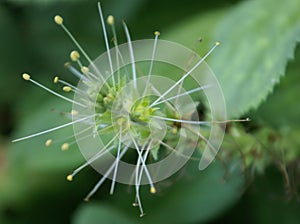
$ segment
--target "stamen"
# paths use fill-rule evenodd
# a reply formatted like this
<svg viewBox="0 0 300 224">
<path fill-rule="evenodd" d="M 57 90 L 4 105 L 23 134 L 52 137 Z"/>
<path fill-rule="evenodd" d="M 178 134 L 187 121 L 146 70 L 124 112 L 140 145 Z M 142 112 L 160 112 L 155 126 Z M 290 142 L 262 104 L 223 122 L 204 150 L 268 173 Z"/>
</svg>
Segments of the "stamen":
<svg viewBox="0 0 300 224">
<path fill-rule="evenodd" d="M 81 55 L 77 52 L 79 51 L 73 50 L 70 54 L 70 59 L 75 62 L 79 60 L 80 56 Z"/>
<path fill-rule="evenodd" d="M 74 121 L 70 122 L 66 124 L 61 125 L 54 128 L 50 129 L 37 133 L 24 137 L 17 139 L 16 139 L 11 142 L 16 142 L 31 138 L 41 135 L 57 130 L 74 124 L 77 123 L 78 123 L 91 118 L 95 116 L 96 115 L 90 115 L 92 116 L 85 117 L 81 119 Z"/>
<path fill-rule="evenodd" d="M 216 42 L 215 44 L 203 58 L 197 63 L 181 78 L 172 86 L 164 93 L 149 106 L 151 107 L 159 101 L 170 92 L 179 84 L 193 72 L 207 57 L 214 51 L 216 47 L 220 45 L 220 42 Z"/>
<path fill-rule="evenodd" d="M 113 71 L 112 61 L 111 58 L 110 49 L 108 41 L 107 33 L 106 31 L 105 24 L 102 11 L 100 2 L 98 2 L 98 9 L 99 13 L 102 26 L 104 37 L 106 47 L 108 58 L 110 68 L 111 72 L 112 79 L 113 83 L 114 88 L 115 86 L 115 81 Z M 111 16 L 110 18 L 110 22 L 114 23 L 113 22 L 113 17 Z"/>
<path fill-rule="evenodd" d="M 78 115 L 78 111 L 72 109 L 70 114 L 73 116 L 74 116 Z"/>
<path fill-rule="evenodd" d="M 165 102 L 168 101 L 178 98 L 182 96 L 188 95 L 195 92 L 211 87 L 211 85 L 206 85 L 199 87 L 185 92 L 181 94 L 179 94 L 175 96 L 168 98 L 158 102 L 152 106 L 156 106 L 157 105 Z"/>
<path fill-rule="evenodd" d="M 246 122 L 251 120 L 249 118 L 243 119 L 228 120 L 220 121 L 198 121 L 186 120 L 170 118 L 157 116 L 151 116 L 158 119 L 170 121 L 182 123 L 191 124 L 201 125 L 207 124 L 205 125 L 212 124 L 224 124 L 232 122 Z"/>
<path fill-rule="evenodd" d="M 49 147 L 52 143 L 52 139 L 48 139 L 45 143 L 45 146 Z"/>
<path fill-rule="evenodd" d="M 57 15 L 57 16 L 54 17 L 55 22 L 63 28 L 63 29 L 69 37 L 81 52 L 91 65 L 92 64 L 93 64 L 92 60 L 89 57 L 78 42 L 77 41 L 75 38 L 68 29 L 64 26 L 63 22 L 63 18 L 62 17 Z"/>
<path fill-rule="evenodd" d="M 61 150 L 63 151 L 67 151 L 69 148 L 69 144 L 68 143 L 64 143 L 63 145 L 62 143 Z"/>
<path fill-rule="evenodd" d="M 111 150 L 115 148 L 116 147 L 112 146 L 104 150 L 101 150 L 101 153 L 99 152 L 91 158 L 85 163 L 79 167 L 69 175 L 68 174 L 67 179 L 69 179 L 73 180 L 74 177 L 82 170 L 93 162 L 100 158 L 104 155 L 111 151 Z"/>
<path fill-rule="evenodd" d="M 128 43 L 130 56 L 131 60 L 132 70 L 133 79 L 134 83 L 134 88 L 137 89 L 136 73 L 135 62 L 133 51 L 132 43 L 131 40 L 130 36 L 129 31 L 125 22 L 123 22 L 123 24 L 124 28 Z"/>
<path fill-rule="evenodd" d="M 114 168 L 116 164 L 116 159 L 111 166 L 106 172 L 103 176 L 91 191 L 86 197 L 84 200 L 85 201 L 89 201 L 90 197 L 95 193 L 106 179 L 109 174 L 111 173 Z M 122 151 L 120 155 L 120 159 L 122 158 L 127 151 L 129 147 L 125 147 Z"/>
<path fill-rule="evenodd" d="M 152 187 L 154 187 L 153 181 L 149 172 L 146 165 L 142 155 L 142 153 L 143 147 L 140 151 L 139 149 L 139 145 L 138 147 L 136 140 L 135 141 L 134 137 L 131 136 L 131 138 L 135 147 L 136 147 L 136 152 L 137 150 L 139 158 L 141 161 L 142 165 L 144 169 L 150 185 Z"/>
<path fill-rule="evenodd" d="M 117 53 L 116 54 L 116 59 L 117 67 L 119 68 L 120 66 L 120 62 L 119 57 L 124 65 L 124 61 L 120 51 L 119 50 L 118 42 L 117 37 L 116 31 L 114 23 L 114 17 L 110 15 L 109 17 L 108 15 L 107 21 L 108 25 L 110 25 L 112 30 L 113 36 L 113 42 Z M 118 81 L 119 89 L 121 86 L 121 77 L 120 70 L 118 69 L 117 73 L 118 77 Z M 127 69 L 127 67 L 125 71 L 128 76 Z"/>
<path fill-rule="evenodd" d="M 153 66 L 154 60 L 155 55 L 157 46 L 158 37 L 160 34 L 160 32 L 158 31 L 156 31 L 154 32 L 155 36 L 153 47 L 152 55 L 151 58 L 150 67 L 149 69 L 147 81 L 145 90 L 143 95 L 145 95 L 147 90 L 149 90 L 148 85 L 149 87 L 150 77 L 152 73 Z"/>
<path fill-rule="evenodd" d="M 68 175 L 67 178 L 67 180 L 71 182 L 72 180 L 73 182 L 73 176 L 72 175 Z"/>
<path fill-rule="evenodd" d="M 143 158 L 144 161 L 146 161 L 149 153 L 150 151 L 150 147 L 152 143 L 152 139 L 149 143 Z M 146 167 L 146 166 L 142 164 L 142 166 L 140 172 L 139 179 L 137 185 L 139 189 L 139 187 L 141 182 L 143 171 Z M 150 184 L 150 193 L 154 194 L 155 192 L 156 194 L 156 189 L 154 185 L 155 184 Z M 143 147 L 141 151 L 145 150 L 144 149 L 144 147 Z"/>
<path fill-rule="evenodd" d="M 56 85 L 59 81 L 59 77 L 55 76 L 57 77 L 54 77 L 53 81 Z"/>
<path fill-rule="evenodd" d="M 139 176 L 139 167 L 141 162 L 141 158 L 142 158 L 140 154 L 139 153 L 138 159 L 136 165 L 136 171 L 135 180 L 136 196 L 136 203 L 133 203 L 133 206 L 138 206 L 140 210 L 140 216 L 141 218 L 144 214 L 142 205 L 139 192 L 139 187 L 140 183 Z M 146 145 L 146 144 L 142 147 L 143 150 Z M 137 151 L 139 151 L 138 148 Z"/>
<path fill-rule="evenodd" d="M 30 77 L 31 76 L 26 73 L 23 74 L 23 79 L 27 81 L 29 81 L 40 87 L 45 90 L 49 92 L 50 93 L 51 93 L 60 98 L 72 103 L 76 104 L 85 108 L 86 106 L 82 104 L 72 100 L 55 92 L 52 90 L 37 82 L 30 78 Z"/>
<path fill-rule="evenodd" d="M 156 188 L 152 187 L 150 189 L 150 193 L 155 194 L 156 192 Z"/>
<path fill-rule="evenodd" d="M 57 14 L 54 18 L 55 23 L 59 25 L 62 25 L 63 23 L 63 18 L 60 16 L 58 15 Z"/>
<path fill-rule="evenodd" d="M 83 67 L 82 65 L 81 70 L 82 73 L 87 75 L 89 71 L 88 67 L 84 66 Z"/>
<path fill-rule="evenodd" d="M 118 168 L 118 166 L 120 158 L 120 153 L 122 141 L 122 126 L 120 126 L 120 131 L 119 136 L 120 134 L 119 139 L 120 137 L 119 141 L 117 153 L 116 164 L 113 177 L 112 182 L 111 188 L 110 190 L 110 194 L 112 195 L 114 191 L 115 182 Z"/>
<path fill-rule="evenodd" d="M 70 175 L 72 175 L 72 178 L 77 174 L 83 169 L 89 165 L 93 162 L 95 161 L 110 151 L 116 147 L 113 144 L 112 146 L 108 148 L 108 146 L 112 144 L 116 138 L 116 135 L 114 138 L 110 140 L 110 142 L 105 145 L 103 149 L 102 149 L 83 164 L 71 173 Z"/>
<path fill-rule="evenodd" d="M 72 88 L 69 86 L 64 86 L 63 89 L 63 91 L 68 92 L 72 91 Z"/>
<path fill-rule="evenodd" d="M 107 18 L 107 23 L 111 26 L 115 25 L 114 24 L 114 17 L 111 15 L 110 14 Z"/>
</svg>

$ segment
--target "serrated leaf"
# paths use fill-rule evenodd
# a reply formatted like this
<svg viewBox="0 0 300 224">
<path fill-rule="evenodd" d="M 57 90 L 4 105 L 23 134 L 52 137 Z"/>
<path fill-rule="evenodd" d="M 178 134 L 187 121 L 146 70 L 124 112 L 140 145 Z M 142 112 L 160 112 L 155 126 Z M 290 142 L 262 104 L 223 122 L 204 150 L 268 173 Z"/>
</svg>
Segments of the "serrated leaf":
<svg viewBox="0 0 300 224">
<path fill-rule="evenodd" d="M 300 122 L 299 118 L 300 110 L 299 98 L 300 88 L 300 69 L 299 65 L 300 59 L 300 49 L 298 49 L 296 53 L 296 60 L 290 63 L 287 69 L 286 77 L 283 77 L 279 85 L 274 88 L 274 93 L 268 97 L 266 102 L 265 102 L 255 111 L 251 114 L 254 118 L 259 119 L 271 126 L 275 128 L 283 129 L 287 129 L 299 127 Z"/>
<path fill-rule="evenodd" d="M 218 50 L 211 55 L 210 65 L 216 74 L 222 86 L 227 104 L 227 110 L 230 117 L 235 117 L 241 115 L 246 112 L 251 108 L 256 108 L 266 97 L 272 90 L 274 86 L 279 80 L 280 76 L 284 75 L 286 66 L 289 59 L 293 57 L 295 46 L 300 37 L 300 0 L 277 1 L 264 0 L 245 1 L 232 10 L 220 25 L 216 32 L 215 36 L 223 43 Z"/>
</svg>

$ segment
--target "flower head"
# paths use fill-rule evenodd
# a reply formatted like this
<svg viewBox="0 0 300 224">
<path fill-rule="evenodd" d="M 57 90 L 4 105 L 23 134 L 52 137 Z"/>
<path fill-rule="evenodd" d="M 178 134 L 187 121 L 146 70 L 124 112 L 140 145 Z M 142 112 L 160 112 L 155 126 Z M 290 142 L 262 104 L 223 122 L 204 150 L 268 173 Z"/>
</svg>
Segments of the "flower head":
<svg viewBox="0 0 300 224">
<path fill-rule="evenodd" d="M 135 205 L 139 207 L 140 215 L 144 215 L 140 194 L 140 185 L 149 184 L 151 193 L 156 193 L 155 183 L 170 176 L 182 167 L 189 159 L 198 145 L 199 140 L 205 141 L 206 147 L 201 158 L 199 168 L 204 169 L 213 159 L 217 152 L 223 138 L 226 113 L 222 92 L 212 72 L 204 61 L 221 43 L 216 42 L 208 53 L 201 58 L 194 52 L 180 45 L 167 41 L 159 40 L 160 32 L 154 31 L 154 39 L 149 40 L 131 41 L 130 33 L 127 25 L 123 22 L 127 43 L 119 45 L 116 33 L 114 16 L 109 15 L 106 21 L 113 33 L 112 43 L 114 47 L 111 49 L 101 8 L 99 2 L 98 7 L 107 51 L 92 61 L 65 25 L 62 17 L 58 15 L 54 17 L 54 21 L 62 28 L 74 43 L 77 49 L 70 52 L 71 63 L 66 63 L 65 67 L 74 75 L 79 78 L 79 82 L 76 86 L 69 83 L 56 76 L 52 82 L 63 85 L 62 90 L 68 93 L 74 93 L 74 97 L 70 98 L 54 91 L 34 80 L 27 73 L 23 73 L 23 79 L 31 82 L 67 102 L 72 104 L 72 109 L 69 115 L 71 121 L 65 124 L 21 138 L 14 140 L 19 141 L 45 134 L 69 126 L 73 126 L 76 142 L 87 161 L 67 176 L 67 180 L 71 181 L 82 169 L 90 165 L 103 176 L 86 197 L 87 202 L 107 178 L 112 180 L 110 193 L 113 194 L 116 182 L 126 183 L 135 186 Z M 199 121 L 197 114 L 197 102 L 190 96 L 204 91 L 210 105 L 211 121 Z M 168 78 L 163 74 L 153 73 L 160 71 L 161 62 L 173 68 L 178 67 L 181 71 L 181 77 L 172 79 Z M 184 89 L 184 82 L 190 78 L 197 86 L 190 89 Z M 123 159 L 126 154 L 135 155 L 137 159 L 125 162 Z M 205 138 L 199 127 L 211 133 L 209 138 Z M 67 142 L 61 145 L 61 150 L 68 150 L 71 144 Z M 54 143 L 53 139 L 48 139 L 44 145 L 49 146 Z M 87 61 L 87 65 L 82 62 L 82 57 Z"/>
</svg>

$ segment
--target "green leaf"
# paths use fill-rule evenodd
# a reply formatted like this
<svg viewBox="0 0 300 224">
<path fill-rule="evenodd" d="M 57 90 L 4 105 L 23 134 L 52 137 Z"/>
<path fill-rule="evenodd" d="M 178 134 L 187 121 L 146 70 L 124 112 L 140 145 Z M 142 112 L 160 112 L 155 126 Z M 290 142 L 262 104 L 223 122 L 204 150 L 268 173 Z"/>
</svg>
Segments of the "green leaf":
<svg viewBox="0 0 300 224">
<path fill-rule="evenodd" d="M 296 60 L 290 63 L 287 69 L 286 76 L 282 78 L 282 79 L 279 85 L 275 86 L 273 94 L 268 97 L 266 102 L 263 103 L 257 110 L 252 112 L 251 117 L 261 120 L 265 123 L 274 127 L 278 129 L 289 129 L 299 127 L 300 123 L 299 117 L 300 111 L 299 97 L 300 81 L 300 69 L 299 65 L 300 61 L 300 48 L 296 52 Z"/>
<path fill-rule="evenodd" d="M 130 220 L 127 215 L 113 208 L 106 204 L 92 203 L 90 203 L 80 208 L 73 218 L 73 222 L 71 223 L 78 224 L 92 224 L 101 223 L 118 224 L 122 223 L 123 224 L 130 224 L 134 223 L 133 220 Z"/>
<path fill-rule="evenodd" d="M 204 171 L 200 172 L 198 169 L 198 161 L 189 163 L 184 172 L 185 175 L 180 174 L 177 178 L 166 180 L 164 182 L 155 184 L 158 191 L 155 195 L 150 195 L 148 186 L 142 187 L 141 192 L 141 196 L 144 209 L 146 215 L 140 218 L 138 208 L 131 207 L 135 196 L 134 192 L 128 195 L 128 187 L 122 187 L 118 185 L 118 189 L 110 200 L 109 204 L 104 204 L 104 202 L 100 202 L 91 206 L 87 205 L 78 210 L 74 217 L 75 224 L 86 223 L 93 223 L 100 220 L 104 223 L 110 223 L 105 220 L 114 221 L 123 219 L 126 224 L 130 219 L 132 223 L 159 223 L 174 224 L 204 222 L 214 218 L 234 204 L 241 194 L 244 182 L 244 178 L 240 173 L 239 162 L 237 163 L 228 170 L 228 176 L 224 177 L 225 169 L 217 161 Z"/>
<path fill-rule="evenodd" d="M 61 151 L 60 148 L 63 143 L 66 142 L 70 143 L 75 141 L 72 130 L 72 126 L 70 126 L 62 129 L 29 139 L 11 144 L 8 156 L 8 160 L 11 165 L 11 168 L 15 170 L 26 170 L 31 172 L 37 170 L 40 172 L 50 172 L 65 171 L 66 173 L 84 161 L 84 160 L 76 144 L 71 145 L 69 151 Z M 46 100 L 45 96 L 43 103 L 39 97 L 36 97 L 32 104 L 38 104 L 40 108 L 34 111 L 23 120 L 18 130 L 14 136 L 15 139 L 21 137 L 33 134 L 71 122 L 71 120 L 63 113 L 71 111 L 71 105 L 60 99 Z M 49 147 L 45 147 L 45 141 L 48 139 L 53 139 L 53 144 Z M 33 96 L 28 93 L 28 102 L 32 101 Z"/>
<path fill-rule="evenodd" d="M 275 84 L 279 82 L 280 76 L 284 75 L 286 66 L 289 59 L 293 57 L 295 46 L 300 37 L 300 0 L 277 1 L 267 0 L 255 0 L 253 1 L 245 1 L 232 10 L 220 25 L 216 32 L 215 37 L 221 41 L 222 45 L 211 56 L 210 64 L 219 79 L 224 92 L 225 99 L 227 102 L 227 110 L 230 117 L 240 116 L 251 108 L 256 108 L 266 97 L 272 90 Z"/>
<path fill-rule="evenodd" d="M 224 16 L 229 10 L 227 9 L 219 9 L 217 10 L 213 10 L 206 13 L 202 13 L 199 15 L 193 17 L 180 23 L 175 26 L 170 28 L 166 33 L 162 33 L 161 38 L 167 40 L 176 42 L 181 44 L 194 50 L 200 54 L 202 57 L 204 53 L 208 51 L 212 44 L 216 40 L 213 40 L 213 33 L 217 24 L 222 20 Z M 201 43 L 200 44 L 199 39 L 202 39 Z"/>
</svg>

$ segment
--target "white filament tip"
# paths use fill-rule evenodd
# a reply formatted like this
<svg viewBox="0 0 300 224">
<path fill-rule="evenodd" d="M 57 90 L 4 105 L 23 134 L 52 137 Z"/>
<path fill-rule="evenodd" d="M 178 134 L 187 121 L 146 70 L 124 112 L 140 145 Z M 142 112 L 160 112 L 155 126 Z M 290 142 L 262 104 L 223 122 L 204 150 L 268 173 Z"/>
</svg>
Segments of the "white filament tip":
<svg viewBox="0 0 300 224">
<path fill-rule="evenodd" d="M 54 18 L 55 23 L 59 25 L 62 25 L 63 23 L 63 18 L 60 16 L 58 15 L 57 14 Z"/>
<path fill-rule="evenodd" d="M 71 60 L 75 62 L 80 58 L 80 55 L 78 51 L 75 50 L 71 52 L 70 55 Z"/>
<path fill-rule="evenodd" d="M 113 24 L 114 26 L 114 17 L 111 15 L 109 15 L 107 19 L 107 23 L 112 26 Z"/>
<path fill-rule="evenodd" d="M 219 46 L 221 44 L 218 40 L 215 44 L 217 46 Z"/>
<path fill-rule="evenodd" d="M 30 81 L 30 75 L 26 73 L 25 72 L 22 76 L 24 80 L 28 81 L 29 79 Z"/>
</svg>

